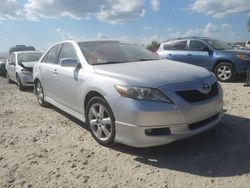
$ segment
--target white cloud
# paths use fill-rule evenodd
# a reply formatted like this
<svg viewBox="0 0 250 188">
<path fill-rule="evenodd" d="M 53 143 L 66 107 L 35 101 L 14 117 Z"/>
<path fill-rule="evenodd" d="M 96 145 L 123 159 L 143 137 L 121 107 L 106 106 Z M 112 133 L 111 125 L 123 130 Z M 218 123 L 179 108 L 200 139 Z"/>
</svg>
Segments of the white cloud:
<svg viewBox="0 0 250 188">
<path fill-rule="evenodd" d="M 144 4 L 144 0 L 137 0 L 129 1 L 129 2 L 126 0 L 108 0 L 109 3 L 101 6 L 101 8 L 96 14 L 96 16 L 99 20 L 113 24 L 124 24 L 129 22 L 134 21 L 140 17 L 143 17 L 145 13 Z"/>
<path fill-rule="evenodd" d="M 100 39 L 108 39 L 108 38 L 104 33 L 98 32 L 97 35 L 97 37 L 95 38 Z"/>
<path fill-rule="evenodd" d="M 145 30 L 152 30 L 154 28 L 147 26 L 146 26 L 141 29 Z"/>
<path fill-rule="evenodd" d="M 248 14 L 250 13 L 250 4 L 249 0 L 226 0 L 222 1 L 214 0 L 195 0 L 195 2 L 194 3 L 190 5 L 190 9 L 196 12 L 211 16 L 215 18 L 223 18 L 230 15 L 245 13 Z"/>
<path fill-rule="evenodd" d="M 62 39 L 63 40 L 69 40 L 77 38 L 72 34 L 73 33 L 63 31 L 61 28 L 57 28 L 56 31 L 60 36 Z"/>
<path fill-rule="evenodd" d="M 18 7 L 18 5 L 16 0 L 4 0 L 6 1 L 1 0 L 0 3 L 0 21 L 3 21 L 7 19 L 20 19 L 22 16 L 22 12 Z"/>
<path fill-rule="evenodd" d="M 205 28 L 204 30 L 204 34 L 208 36 L 212 34 L 213 33 L 214 33 L 218 32 L 218 28 L 215 24 L 209 23 L 208 23 Z"/>
<path fill-rule="evenodd" d="M 66 0 L 29 0 L 25 5 L 23 10 L 25 14 L 27 19 L 34 21 L 38 20 L 40 18 L 57 18 L 61 17 L 66 16 L 79 20 L 86 19 L 92 16 L 96 16 L 99 20 L 113 24 L 122 24 L 130 22 L 135 20 L 143 16 L 145 12 L 144 7 L 144 0 L 134 0 L 128 3 L 128 0 L 70 0 L 72 1 Z"/>
<path fill-rule="evenodd" d="M 160 1 L 158 0 L 151 0 L 151 4 L 153 12 L 154 11 L 158 11 L 160 8 Z"/>
</svg>

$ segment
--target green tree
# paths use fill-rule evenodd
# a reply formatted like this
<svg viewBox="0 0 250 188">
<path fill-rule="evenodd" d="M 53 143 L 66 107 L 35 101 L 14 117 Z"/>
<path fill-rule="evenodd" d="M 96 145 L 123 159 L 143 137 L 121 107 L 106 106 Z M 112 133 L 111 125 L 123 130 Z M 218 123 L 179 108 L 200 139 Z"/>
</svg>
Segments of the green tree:
<svg viewBox="0 0 250 188">
<path fill-rule="evenodd" d="M 161 44 L 156 41 L 153 41 L 149 44 L 148 44 L 146 48 L 153 52 L 156 52 L 158 49 L 160 45 Z"/>
</svg>

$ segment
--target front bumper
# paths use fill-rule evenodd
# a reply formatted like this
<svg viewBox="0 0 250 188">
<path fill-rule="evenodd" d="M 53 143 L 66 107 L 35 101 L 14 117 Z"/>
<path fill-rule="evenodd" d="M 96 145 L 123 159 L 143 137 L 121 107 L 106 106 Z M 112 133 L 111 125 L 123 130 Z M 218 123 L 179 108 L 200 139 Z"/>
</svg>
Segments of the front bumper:
<svg viewBox="0 0 250 188">
<path fill-rule="evenodd" d="M 238 61 L 234 63 L 236 70 L 236 72 L 239 74 L 245 74 L 246 73 L 249 68 L 250 70 L 250 62 L 246 61 Z"/>
<path fill-rule="evenodd" d="M 33 86 L 33 76 L 31 75 L 26 75 L 22 74 L 20 77 L 22 85 L 25 86 L 29 87 L 27 86 Z"/>
<path fill-rule="evenodd" d="M 193 136 L 209 129 L 219 123 L 223 116 L 223 94 L 221 86 L 218 84 L 219 90 L 218 95 L 210 99 L 193 103 L 189 103 L 172 91 L 176 91 L 176 88 L 181 87 L 176 85 L 172 87 L 174 88 L 168 87 L 165 92 L 174 102 L 174 104 L 161 103 L 155 102 L 134 100 L 122 97 L 111 105 L 116 119 L 116 134 L 115 141 L 117 142 L 136 147 L 148 147 L 166 144 L 177 140 Z M 150 135 L 146 134 L 147 130 L 161 129 L 163 128 L 169 130 L 169 134 Z M 189 87 L 184 84 L 183 87 Z M 160 89 L 165 90 L 165 87 Z M 192 128 L 193 124 L 195 128 Z"/>
</svg>

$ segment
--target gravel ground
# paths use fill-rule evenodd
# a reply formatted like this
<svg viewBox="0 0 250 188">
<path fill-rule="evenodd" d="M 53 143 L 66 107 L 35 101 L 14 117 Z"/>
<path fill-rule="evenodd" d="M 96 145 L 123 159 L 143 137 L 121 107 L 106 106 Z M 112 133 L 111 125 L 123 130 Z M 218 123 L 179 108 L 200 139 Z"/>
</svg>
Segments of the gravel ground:
<svg viewBox="0 0 250 188">
<path fill-rule="evenodd" d="M 231 188 L 242 187 L 249 187 L 250 183 L 250 87 L 243 87 L 241 83 L 232 83 L 222 84 L 224 89 L 225 117 L 219 125 L 209 131 L 198 136 L 159 147 L 139 149 L 118 144 L 111 148 L 104 147 L 96 143 L 83 123 L 53 107 L 43 108 L 39 106 L 31 88 L 23 92 L 18 91 L 15 84 L 7 84 L 6 79 L 0 77 L 0 187 L 108 187 L 116 188 L 121 187 L 174 187 L 198 187 L 221 187 Z"/>
</svg>

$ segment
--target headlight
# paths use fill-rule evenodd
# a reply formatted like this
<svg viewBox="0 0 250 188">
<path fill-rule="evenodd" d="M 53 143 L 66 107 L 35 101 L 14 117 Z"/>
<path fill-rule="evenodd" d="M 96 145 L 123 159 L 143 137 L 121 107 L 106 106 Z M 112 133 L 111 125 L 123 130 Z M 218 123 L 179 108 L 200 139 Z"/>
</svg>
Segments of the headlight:
<svg viewBox="0 0 250 188">
<path fill-rule="evenodd" d="M 137 100 L 143 100 L 159 102 L 172 103 L 173 103 L 172 100 L 160 91 L 158 89 L 146 88 L 138 87 L 126 86 L 116 85 L 115 88 L 121 96 Z"/>
<path fill-rule="evenodd" d="M 30 75 L 32 73 L 29 69 L 25 68 L 23 68 L 22 71 L 23 74 Z"/>
<path fill-rule="evenodd" d="M 237 58 L 243 61 L 250 61 L 250 56 L 246 54 L 243 54 L 240 53 L 236 54 Z"/>
</svg>

